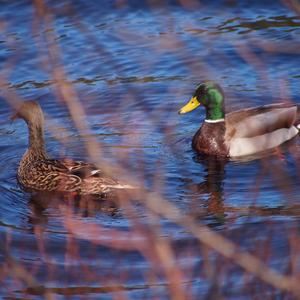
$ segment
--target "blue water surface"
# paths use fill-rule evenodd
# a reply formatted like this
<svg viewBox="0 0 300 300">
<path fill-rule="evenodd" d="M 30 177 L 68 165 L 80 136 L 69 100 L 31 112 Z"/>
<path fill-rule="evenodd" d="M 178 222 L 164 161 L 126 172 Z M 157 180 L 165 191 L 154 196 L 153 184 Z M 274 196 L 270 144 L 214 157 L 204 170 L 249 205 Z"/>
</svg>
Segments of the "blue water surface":
<svg viewBox="0 0 300 300">
<path fill-rule="evenodd" d="M 87 228 L 83 236 L 72 235 L 66 224 L 66 212 L 60 203 L 47 202 L 42 204 L 20 188 L 16 178 L 17 166 L 27 146 L 27 128 L 22 120 L 10 123 L 13 101 L 35 99 L 41 104 L 46 116 L 46 141 L 49 154 L 53 156 L 89 160 L 85 143 L 91 135 L 101 146 L 101 158 L 106 164 L 119 165 L 127 172 L 115 173 L 115 177 L 134 177 L 149 192 L 158 194 L 202 225 L 206 225 L 238 244 L 241 248 L 256 254 L 270 266 L 281 272 L 289 273 L 290 253 L 294 250 L 289 237 L 299 231 L 299 143 L 297 138 L 287 145 L 259 156 L 237 161 L 219 162 L 195 154 L 190 147 L 192 136 L 204 119 L 203 108 L 181 117 L 176 113 L 193 93 L 197 84 L 206 79 L 216 80 L 225 90 L 227 111 L 280 102 L 299 102 L 300 59 L 299 52 L 300 17 L 293 8 L 280 1 L 175 1 L 46 1 L 47 10 L 29 1 L 1 1 L 0 6 L 0 82 L 0 192 L 0 262 L 2 266 L 0 296 L 4 298 L 29 299 L 42 299 L 49 295 L 59 299 L 112 299 L 125 295 L 130 299 L 171 299 L 172 294 L 167 277 L 144 253 L 137 250 L 122 250 L 90 240 Z M 281 296 L 282 292 L 250 278 L 247 289 L 243 271 L 214 252 L 206 258 L 205 247 L 184 227 L 162 217 L 157 219 L 159 236 L 167 239 L 174 252 L 176 264 L 183 273 L 181 286 L 189 299 L 210 298 L 244 299 Z M 92 214 L 74 207 L 74 219 L 82 223 L 130 232 L 140 223 L 155 223 L 142 204 L 138 202 L 133 220 L 122 207 L 109 210 L 95 209 Z M 57 88 L 58 84 L 54 71 L 62 67 L 66 78 L 86 114 L 85 121 L 90 130 L 80 134 L 68 108 Z M 211 263 L 211 276 L 206 273 L 207 261 Z"/>
</svg>

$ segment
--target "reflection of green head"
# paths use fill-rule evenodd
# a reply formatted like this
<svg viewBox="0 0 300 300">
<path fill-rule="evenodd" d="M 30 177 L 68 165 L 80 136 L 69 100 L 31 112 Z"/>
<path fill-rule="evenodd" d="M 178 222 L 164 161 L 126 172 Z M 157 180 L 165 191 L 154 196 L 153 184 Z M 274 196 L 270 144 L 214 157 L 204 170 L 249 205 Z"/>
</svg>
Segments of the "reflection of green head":
<svg viewBox="0 0 300 300">
<path fill-rule="evenodd" d="M 201 83 L 197 88 L 192 98 L 196 98 L 199 102 L 199 103 L 204 105 L 206 109 L 206 119 L 209 120 L 215 120 L 224 118 L 225 115 L 224 110 L 224 95 L 222 90 L 220 86 L 214 82 L 208 81 L 207 82 Z"/>
</svg>

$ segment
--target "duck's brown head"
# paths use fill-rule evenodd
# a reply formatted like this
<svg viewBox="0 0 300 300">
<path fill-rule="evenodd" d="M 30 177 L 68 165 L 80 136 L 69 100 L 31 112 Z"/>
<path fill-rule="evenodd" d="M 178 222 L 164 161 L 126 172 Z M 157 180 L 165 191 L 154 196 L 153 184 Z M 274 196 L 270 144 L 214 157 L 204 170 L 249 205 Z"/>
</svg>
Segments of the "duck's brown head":
<svg viewBox="0 0 300 300">
<path fill-rule="evenodd" d="M 35 101 L 26 101 L 21 104 L 21 105 L 17 107 L 16 112 L 11 118 L 13 120 L 20 118 L 25 120 L 27 124 L 41 124 L 41 126 L 44 122 L 44 118 L 42 110 L 39 104 Z"/>
</svg>

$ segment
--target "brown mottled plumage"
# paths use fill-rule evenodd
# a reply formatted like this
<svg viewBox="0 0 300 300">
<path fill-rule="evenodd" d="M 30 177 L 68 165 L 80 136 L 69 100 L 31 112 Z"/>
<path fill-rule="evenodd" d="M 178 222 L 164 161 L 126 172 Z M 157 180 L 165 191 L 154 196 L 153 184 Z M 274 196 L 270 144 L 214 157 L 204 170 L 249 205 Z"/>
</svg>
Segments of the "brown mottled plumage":
<svg viewBox="0 0 300 300">
<path fill-rule="evenodd" d="M 200 153 L 211 154 L 215 155 L 226 156 L 228 155 L 228 149 L 225 144 L 225 140 L 224 138 L 226 129 L 225 126 L 225 122 L 215 124 L 207 123 L 203 123 L 202 125 L 193 137 L 192 144 L 193 149 Z"/>
<path fill-rule="evenodd" d="M 299 131 L 299 122 L 300 110 L 298 105 L 281 103 L 252 108 L 245 109 L 229 113 L 225 115 L 224 108 L 224 94 L 220 86 L 213 82 L 208 81 L 199 85 L 190 101 L 178 113 L 183 114 L 193 110 L 202 104 L 206 110 L 206 119 L 193 137 L 192 146 L 197 152 L 212 155 L 231 157 L 236 157 L 255 154 L 277 146 L 291 139 L 297 135 Z"/>
<path fill-rule="evenodd" d="M 25 188 L 31 190 L 49 192 L 74 192 L 81 195 L 97 195 L 101 196 L 110 192 L 116 189 L 124 189 L 132 188 L 132 186 L 122 184 L 118 181 L 104 174 L 92 164 L 81 162 L 73 161 L 69 159 L 65 160 L 56 160 L 49 157 L 46 151 L 44 141 L 44 117 L 40 105 L 34 101 L 27 101 L 22 104 L 12 119 L 20 118 L 24 119 L 28 126 L 29 134 L 29 144 L 28 148 L 20 162 L 17 174 L 19 183 Z"/>
</svg>

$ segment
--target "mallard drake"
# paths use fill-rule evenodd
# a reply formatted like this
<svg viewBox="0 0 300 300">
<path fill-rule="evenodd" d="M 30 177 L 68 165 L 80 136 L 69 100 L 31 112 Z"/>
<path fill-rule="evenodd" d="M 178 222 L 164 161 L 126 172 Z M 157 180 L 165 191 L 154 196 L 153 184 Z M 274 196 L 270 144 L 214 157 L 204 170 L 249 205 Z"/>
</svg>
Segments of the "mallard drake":
<svg viewBox="0 0 300 300">
<path fill-rule="evenodd" d="M 17 118 L 24 119 L 28 126 L 29 134 L 29 144 L 28 148 L 20 162 L 17 173 L 17 177 L 20 184 L 26 189 L 45 192 L 70 192 L 81 195 L 97 195 L 102 196 L 117 189 L 125 189 L 132 188 L 132 186 L 124 184 L 106 175 L 94 165 L 89 163 L 78 161 L 74 161 L 70 159 L 60 160 L 51 159 L 46 152 L 44 140 L 44 116 L 40 105 L 34 101 L 26 101 L 17 110 L 16 114 L 12 116 L 13 120 Z"/>
<path fill-rule="evenodd" d="M 237 157 L 255 154 L 278 146 L 294 137 L 298 134 L 299 130 L 297 126 L 299 122 L 300 109 L 298 105 L 282 103 L 244 109 L 232 112 L 225 115 L 224 104 L 225 96 L 220 86 L 212 81 L 206 81 L 199 85 L 189 102 L 179 110 L 179 114 L 184 114 L 193 110 L 202 104 L 206 111 L 206 117 L 202 125 L 193 137 L 192 146 L 196 152 L 212 155 L 232 157 Z"/>
</svg>

